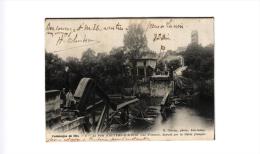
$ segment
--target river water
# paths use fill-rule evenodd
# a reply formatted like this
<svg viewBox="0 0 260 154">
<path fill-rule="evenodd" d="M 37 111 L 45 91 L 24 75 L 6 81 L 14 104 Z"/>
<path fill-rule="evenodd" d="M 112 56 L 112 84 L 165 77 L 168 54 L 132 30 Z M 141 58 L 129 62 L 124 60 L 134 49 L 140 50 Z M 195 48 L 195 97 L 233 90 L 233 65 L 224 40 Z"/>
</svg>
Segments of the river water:
<svg viewBox="0 0 260 154">
<path fill-rule="evenodd" d="M 213 130 L 214 128 L 214 123 L 212 119 L 201 116 L 195 109 L 187 107 L 183 107 L 177 106 L 175 112 L 163 122 L 162 117 L 159 113 L 159 115 L 155 121 L 154 125 L 151 128 L 152 131 L 160 131 L 164 129 L 164 130 L 181 129 L 196 129 Z"/>
<path fill-rule="evenodd" d="M 121 129 L 123 130 L 117 129 L 116 131 L 120 130 L 120 133 L 121 131 L 140 132 L 168 132 L 174 130 L 178 130 L 176 131 L 180 132 L 180 130 L 185 130 L 189 131 L 194 130 L 202 130 L 208 134 L 209 133 L 214 135 L 214 122 L 213 117 L 206 116 L 202 114 L 195 109 L 187 106 L 176 106 L 175 112 L 168 116 L 166 120 L 163 120 L 163 119 L 160 112 L 160 103 L 162 99 L 163 98 L 147 98 L 149 99 L 145 99 L 140 103 L 145 103 L 144 107 L 146 110 L 146 116 L 147 121 L 143 120 L 134 121 L 127 129 Z M 205 109 L 205 111 L 209 112 L 210 111 Z M 151 115 L 158 115 L 156 116 L 149 116 Z"/>
</svg>

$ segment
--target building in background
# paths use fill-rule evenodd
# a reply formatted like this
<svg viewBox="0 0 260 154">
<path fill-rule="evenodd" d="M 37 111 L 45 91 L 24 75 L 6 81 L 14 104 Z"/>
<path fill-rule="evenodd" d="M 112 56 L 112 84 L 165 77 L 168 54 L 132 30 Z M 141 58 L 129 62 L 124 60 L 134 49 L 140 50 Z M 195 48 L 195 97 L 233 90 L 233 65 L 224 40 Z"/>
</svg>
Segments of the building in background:
<svg viewBox="0 0 260 154">
<path fill-rule="evenodd" d="M 136 74 L 138 79 L 143 79 L 141 80 L 147 81 L 150 76 L 152 76 L 155 70 L 155 69 L 157 62 L 157 58 L 153 57 L 145 57 L 147 56 L 133 60 L 136 62 Z"/>
<path fill-rule="evenodd" d="M 198 45 L 199 41 L 198 31 L 196 30 L 195 30 L 191 32 L 191 44 L 196 45 Z"/>
</svg>

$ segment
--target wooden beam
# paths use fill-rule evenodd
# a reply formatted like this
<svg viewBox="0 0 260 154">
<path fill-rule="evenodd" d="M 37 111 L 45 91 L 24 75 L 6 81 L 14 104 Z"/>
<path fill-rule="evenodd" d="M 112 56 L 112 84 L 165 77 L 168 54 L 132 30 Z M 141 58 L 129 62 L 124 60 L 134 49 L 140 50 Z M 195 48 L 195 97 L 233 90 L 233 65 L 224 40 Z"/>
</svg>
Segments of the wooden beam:
<svg viewBox="0 0 260 154">
<path fill-rule="evenodd" d="M 118 110 L 126 106 L 128 106 L 128 105 L 136 102 L 140 100 L 136 98 L 135 99 L 122 103 L 118 105 L 117 106 L 117 110 Z"/>
<path fill-rule="evenodd" d="M 103 125 L 104 120 L 104 116 L 107 109 L 107 106 L 105 105 L 100 116 L 97 126 L 95 132 L 96 130 L 96 133 L 100 131 L 98 130 L 100 130 L 102 125 Z"/>
<path fill-rule="evenodd" d="M 95 103 L 96 104 L 91 105 L 86 108 L 86 111 L 92 110 L 99 106 L 99 105 L 103 104 L 103 100 L 101 100 Z"/>
<path fill-rule="evenodd" d="M 168 91 L 164 96 L 161 102 L 161 105 L 164 105 L 166 102 L 170 93 L 170 91 Z"/>
</svg>

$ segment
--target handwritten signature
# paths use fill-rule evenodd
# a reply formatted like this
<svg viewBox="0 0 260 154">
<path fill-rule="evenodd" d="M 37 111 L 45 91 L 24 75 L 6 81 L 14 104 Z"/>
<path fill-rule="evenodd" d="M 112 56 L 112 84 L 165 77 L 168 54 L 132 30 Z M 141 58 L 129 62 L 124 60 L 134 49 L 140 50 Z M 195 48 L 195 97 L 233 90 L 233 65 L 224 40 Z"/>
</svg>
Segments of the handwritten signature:
<svg viewBox="0 0 260 154">
<path fill-rule="evenodd" d="M 153 42 L 155 42 L 159 40 L 161 41 L 166 40 L 170 40 L 169 34 L 156 33 L 155 35 L 154 33 Z"/>
</svg>

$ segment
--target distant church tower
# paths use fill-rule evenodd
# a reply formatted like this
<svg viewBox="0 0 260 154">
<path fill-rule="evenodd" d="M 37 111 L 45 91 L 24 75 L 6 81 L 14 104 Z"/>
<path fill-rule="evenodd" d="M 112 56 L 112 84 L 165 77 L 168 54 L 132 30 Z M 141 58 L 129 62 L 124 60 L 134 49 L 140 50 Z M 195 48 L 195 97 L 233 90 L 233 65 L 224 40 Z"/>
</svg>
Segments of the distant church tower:
<svg viewBox="0 0 260 154">
<path fill-rule="evenodd" d="M 198 40 L 198 32 L 199 31 L 195 30 L 191 32 L 191 44 L 198 44 L 199 43 Z"/>
</svg>

